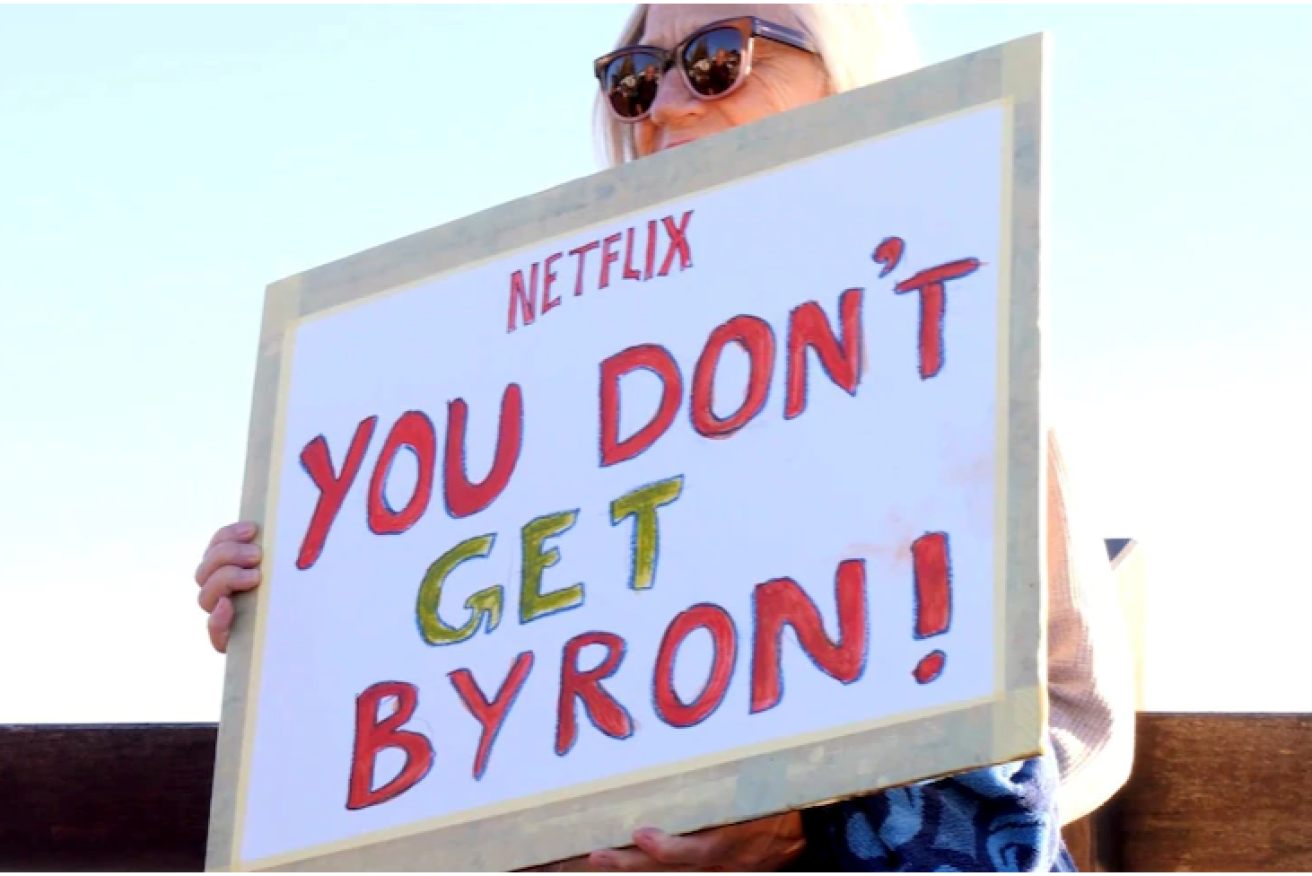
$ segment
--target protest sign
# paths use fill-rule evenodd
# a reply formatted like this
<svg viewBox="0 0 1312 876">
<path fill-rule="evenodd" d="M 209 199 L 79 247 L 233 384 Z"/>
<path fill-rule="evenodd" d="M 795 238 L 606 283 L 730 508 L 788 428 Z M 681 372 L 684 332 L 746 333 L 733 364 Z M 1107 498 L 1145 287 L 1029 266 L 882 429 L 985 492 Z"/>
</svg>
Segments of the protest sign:
<svg viewBox="0 0 1312 876">
<path fill-rule="evenodd" d="M 263 522 L 265 584 L 240 606 L 231 646 L 215 788 L 209 867 L 239 869 L 514 869 L 625 844 L 643 823 L 686 832 L 1038 753 L 1044 728 L 1039 299 L 1042 38 L 1032 38 L 977 53 L 554 189 L 279 282 L 268 289 L 258 362 L 243 518 Z"/>
</svg>

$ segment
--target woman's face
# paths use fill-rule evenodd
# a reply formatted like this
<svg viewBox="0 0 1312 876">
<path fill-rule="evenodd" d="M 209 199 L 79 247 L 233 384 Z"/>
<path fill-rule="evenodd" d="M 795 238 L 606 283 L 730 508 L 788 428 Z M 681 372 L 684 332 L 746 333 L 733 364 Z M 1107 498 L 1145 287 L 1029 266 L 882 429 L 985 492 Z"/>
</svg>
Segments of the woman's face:
<svg viewBox="0 0 1312 876">
<path fill-rule="evenodd" d="M 829 94 L 820 58 L 800 50 L 759 37 L 755 42 L 752 73 L 736 91 L 726 97 L 710 101 L 699 100 L 675 68 L 663 77 L 649 117 L 634 126 L 637 155 L 642 157 L 821 99 Z M 798 22 L 788 6 L 752 5 L 652 4 L 648 9 L 645 26 L 638 42 L 670 49 L 698 28 L 718 20 L 749 15 L 797 29 Z"/>
</svg>

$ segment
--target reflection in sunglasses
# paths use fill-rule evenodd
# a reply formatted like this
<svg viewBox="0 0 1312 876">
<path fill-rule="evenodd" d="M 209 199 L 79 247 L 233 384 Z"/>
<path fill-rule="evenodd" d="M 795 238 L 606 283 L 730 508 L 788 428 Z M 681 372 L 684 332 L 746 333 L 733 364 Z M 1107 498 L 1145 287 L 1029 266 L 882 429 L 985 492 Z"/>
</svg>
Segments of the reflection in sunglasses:
<svg viewBox="0 0 1312 876">
<path fill-rule="evenodd" d="M 654 104 L 657 89 L 664 73 L 677 64 L 692 92 L 704 98 L 714 98 L 731 91 L 750 71 L 753 40 L 761 38 L 814 54 L 817 50 L 810 38 L 804 33 L 753 17 L 748 16 L 711 25 L 691 35 L 672 50 L 636 46 L 620 50 L 596 60 L 594 67 L 608 101 L 621 121 L 632 122 L 643 118 Z M 635 83 L 631 76 L 641 66 L 641 78 Z"/>
</svg>

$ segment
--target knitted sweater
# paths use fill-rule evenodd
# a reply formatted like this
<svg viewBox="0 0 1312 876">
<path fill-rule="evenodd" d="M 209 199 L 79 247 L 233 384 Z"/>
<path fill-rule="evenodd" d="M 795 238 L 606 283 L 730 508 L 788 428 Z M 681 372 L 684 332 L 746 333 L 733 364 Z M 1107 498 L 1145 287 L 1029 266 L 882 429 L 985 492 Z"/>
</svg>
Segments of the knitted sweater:
<svg viewBox="0 0 1312 876">
<path fill-rule="evenodd" d="M 1073 495 L 1072 481 L 1055 434 L 1049 431 L 1047 514 L 1049 728 L 1060 772 L 1058 803 L 1063 824 L 1080 818 L 1104 804 L 1127 780 L 1134 760 L 1136 700 L 1132 658 L 1127 627 L 1101 532 L 1090 531 Z"/>
</svg>

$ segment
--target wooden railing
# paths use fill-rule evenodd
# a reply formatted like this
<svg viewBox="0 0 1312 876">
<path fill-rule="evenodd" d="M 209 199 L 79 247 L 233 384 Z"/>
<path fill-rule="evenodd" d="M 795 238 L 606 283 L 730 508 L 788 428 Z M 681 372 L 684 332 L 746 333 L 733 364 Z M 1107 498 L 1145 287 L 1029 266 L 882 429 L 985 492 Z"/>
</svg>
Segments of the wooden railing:
<svg viewBox="0 0 1312 876">
<path fill-rule="evenodd" d="M 1100 811 L 1066 829 L 1068 842 L 1084 870 L 1152 872 L 1236 871 L 1299 872 L 1312 870 L 1312 777 L 1305 765 L 1312 748 L 1312 714 L 1140 713 L 1135 763 L 1128 786 Z"/>
<path fill-rule="evenodd" d="M 1137 759 L 1129 784 L 1108 806 L 1066 829 L 1071 849 L 1083 871 L 1312 871 L 1312 775 L 1306 767 L 1312 749 L 1312 715 L 1140 714 Z M 123 725 L 115 726 L 0 726 L 0 869 L 28 871 L 73 870 L 195 871 L 203 868 L 215 734 L 213 725 Z"/>
<path fill-rule="evenodd" d="M 1067 841 L 1082 871 L 1312 871 L 1312 774 L 1306 766 L 1312 751 L 1312 714 L 1139 714 L 1135 764 L 1128 785 L 1105 807 L 1066 829 Z M 193 871 L 203 869 L 216 730 L 214 725 L 0 726 L 0 870 Z M 1141 641 L 1143 565 L 1129 540 L 1111 540 L 1108 546 L 1133 634 Z"/>
</svg>

